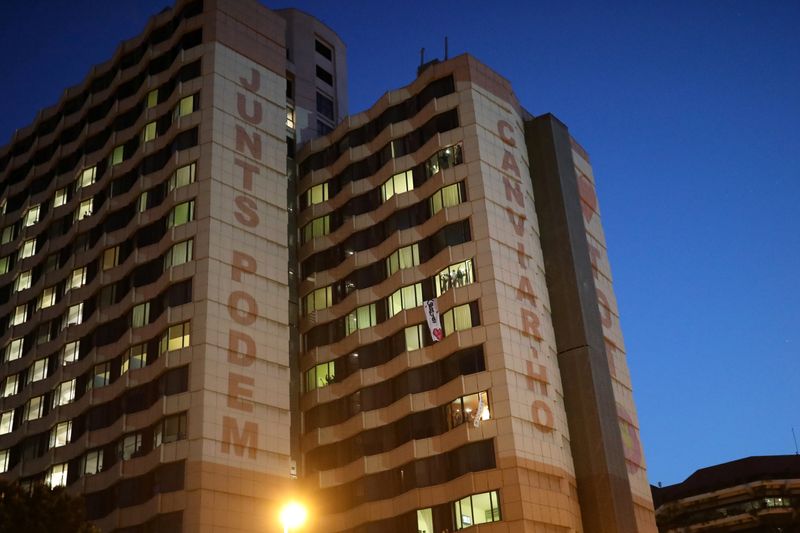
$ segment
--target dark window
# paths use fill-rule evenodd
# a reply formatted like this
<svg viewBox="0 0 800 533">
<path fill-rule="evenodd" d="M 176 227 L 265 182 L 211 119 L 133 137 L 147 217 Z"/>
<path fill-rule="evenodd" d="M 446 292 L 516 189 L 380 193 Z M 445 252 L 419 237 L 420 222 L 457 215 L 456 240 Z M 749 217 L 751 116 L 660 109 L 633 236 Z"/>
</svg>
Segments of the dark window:
<svg viewBox="0 0 800 533">
<path fill-rule="evenodd" d="M 334 105 L 333 100 L 326 96 L 320 93 L 316 93 L 316 108 L 319 113 L 323 116 L 330 119 L 330 120 L 334 120 Z"/>
<path fill-rule="evenodd" d="M 332 60 L 332 49 L 328 46 L 324 44 L 317 39 L 315 42 L 315 48 L 316 52 L 320 54 L 323 57 L 329 60 Z"/>
<path fill-rule="evenodd" d="M 333 75 L 329 72 L 323 68 L 318 65 L 316 67 L 316 76 L 321 80 L 327 84 L 333 86 Z"/>
</svg>

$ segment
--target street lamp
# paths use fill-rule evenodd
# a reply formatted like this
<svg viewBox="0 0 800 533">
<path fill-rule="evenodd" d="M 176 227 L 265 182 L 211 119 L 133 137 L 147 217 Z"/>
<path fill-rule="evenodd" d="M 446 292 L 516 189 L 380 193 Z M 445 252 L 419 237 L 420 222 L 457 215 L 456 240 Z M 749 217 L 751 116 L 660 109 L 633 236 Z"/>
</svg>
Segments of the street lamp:
<svg viewBox="0 0 800 533">
<path fill-rule="evenodd" d="M 289 533 L 290 528 L 293 529 L 299 527 L 305 522 L 307 515 L 307 510 L 303 505 L 297 502 L 290 502 L 283 507 L 280 514 L 280 519 L 284 529 L 284 533 Z"/>
</svg>

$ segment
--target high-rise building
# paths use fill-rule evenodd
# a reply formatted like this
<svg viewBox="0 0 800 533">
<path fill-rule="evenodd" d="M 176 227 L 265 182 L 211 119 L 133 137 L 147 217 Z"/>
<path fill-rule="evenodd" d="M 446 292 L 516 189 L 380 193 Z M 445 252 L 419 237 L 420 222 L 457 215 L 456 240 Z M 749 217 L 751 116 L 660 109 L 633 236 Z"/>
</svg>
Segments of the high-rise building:
<svg viewBox="0 0 800 533">
<path fill-rule="evenodd" d="M 277 531 L 276 506 L 300 486 L 313 505 L 312 530 L 440 533 L 481 525 L 479 531 L 656 531 L 589 157 L 554 116 L 533 117 L 520 106 L 507 81 L 468 55 L 424 65 L 410 86 L 385 94 L 370 110 L 347 118 L 346 48 L 335 32 L 299 10 L 270 11 L 253 0 L 183 0 L 153 18 L 146 29 L 14 137 L 0 153 L 0 477 L 44 483 L 86 495 L 88 515 L 104 531 Z"/>
</svg>

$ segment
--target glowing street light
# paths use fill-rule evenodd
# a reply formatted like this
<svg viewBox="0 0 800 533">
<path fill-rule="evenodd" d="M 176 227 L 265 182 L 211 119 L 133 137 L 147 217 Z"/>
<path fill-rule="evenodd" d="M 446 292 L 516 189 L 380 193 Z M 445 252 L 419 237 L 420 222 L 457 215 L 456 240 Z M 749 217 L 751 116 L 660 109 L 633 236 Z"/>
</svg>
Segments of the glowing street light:
<svg viewBox="0 0 800 533">
<path fill-rule="evenodd" d="M 280 514 L 280 519 L 284 529 L 284 533 L 289 533 L 289 530 L 299 527 L 304 523 L 307 517 L 307 510 L 303 505 L 297 502 L 290 502 L 283 507 Z"/>
</svg>

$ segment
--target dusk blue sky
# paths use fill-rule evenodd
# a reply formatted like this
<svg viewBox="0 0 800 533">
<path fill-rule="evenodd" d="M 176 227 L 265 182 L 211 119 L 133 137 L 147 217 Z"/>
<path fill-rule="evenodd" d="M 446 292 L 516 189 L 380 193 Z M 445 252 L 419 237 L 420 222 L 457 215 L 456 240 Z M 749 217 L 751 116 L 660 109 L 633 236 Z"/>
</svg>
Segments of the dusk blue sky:
<svg viewBox="0 0 800 533">
<path fill-rule="evenodd" d="M 468 51 L 511 81 L 521 102 L 532 114 L 554 113 L 591 154 L 612 266 L 650 480 L 669 484 L 681 481 L 698 468 L 750 455 L 795 453 L 791 427 L 800 434 L 800 281 L 800 229 L 797 224 L 800 193 L 800 1 L 722 0 L 661 2 L 537 2 L 417 1 L 387 2 L 363 1 L 302 1 L 268 7 L 299 7 L 325 21 L 347 43 L 351 113 L 366 109 L 386 91 L 412 82 L 422 46 L 428 57 L 442 56 L 444 35 L 449 36 L 450 56 Z M 15 128 L 31 123 L 39 109 L 56 103 L 64 87 L 79 83 L 93 65 L 110 58 L 119 42 L 140 33 L 150 16 L 169 4 L 164 0 L 3 1 L 0 5 L 0 73 L 0 145 L 8 142 Z"/>
</svg>

